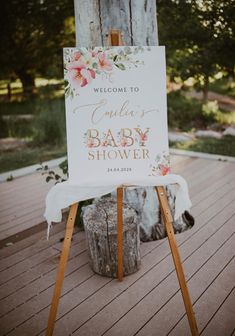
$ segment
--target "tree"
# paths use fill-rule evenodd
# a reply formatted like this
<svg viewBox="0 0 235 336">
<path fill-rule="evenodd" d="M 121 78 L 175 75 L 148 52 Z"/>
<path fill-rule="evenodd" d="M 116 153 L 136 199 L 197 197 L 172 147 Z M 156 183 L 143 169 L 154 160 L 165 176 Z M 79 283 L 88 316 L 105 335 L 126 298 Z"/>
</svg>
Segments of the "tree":
<svg viewBox="0 0 235 336">
<path fill-rule="evenodd" d="M 209 80 L 220 70 L 229 75 L 234 75 L 234 48 L 235 44 L 234 29 L 234 13 L 232 5 L 233 0 L 227 0 L 223 1 L 215 0 L 201 0 L 203 1 L 191 0 L 186 1 L 178 0 L 158 0 L 159 35 L 160 43 L 166 45 L 167 49 L 169 72 L 171 79 L 178 75 L 184 80 L 190 77 L 194 77 L 198 86 L 203 89 L 205 102 L 207 99 Z"/>
<path fill-rule="evenodd" d="M 13 0 L 9 1 L 5 1 L 1 4 L 0 25 L 1 32 L 0 43 L 1 78 L 17 77 L 21 80 L 23 88 L 25 94 L 32 94 L 34 90 L 35 82 L 34 84 L 36 74 L 45 75 L 57 75 L 59 68 L 61 74 L 62 60 L 62 56 L 61 49 L 64 44 L 66 37 L 68 43 L 74 42 L 74 35 L 72 30 L 68 34 L 69 18 L 73 16 L 73 3 L 68 0 Z"/>
</svg>

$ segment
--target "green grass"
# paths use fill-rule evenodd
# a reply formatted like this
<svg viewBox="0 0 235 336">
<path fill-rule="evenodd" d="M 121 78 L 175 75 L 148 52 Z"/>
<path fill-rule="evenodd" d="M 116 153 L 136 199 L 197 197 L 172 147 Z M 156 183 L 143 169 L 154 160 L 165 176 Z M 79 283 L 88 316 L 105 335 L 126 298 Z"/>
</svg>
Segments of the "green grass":
<svg viewBox="0 0 235 336">
<path fill-rule="evenodd" d="M 3 173 L 12 170 L 24 167 L 35 164 L 40 164 L 41 162 L 61 157 L 65 155 L 67 151 L 65 145 L 58 147 L 48 147 L 46 146 L 38 148 L 39 147 L 21 149 L 14 151 L 0 152 L 0 173 Z"/>
<path fill-rule="evenodd" d="M 41 93 L 52 96 L 53 94 L 53 97 L 58 95 L 63 96 L 63 79 L 52 79 L 40 78 L 36 78 L 35 80 L 35 84 L 37 95 L 41 97 Z M 19 79 L 17 80 L 16 80 L 10 84 L 11 88 L 12 99 L 15 100 L 22 99 L 23 94 L 23 90 L 22 85 Z M 7 80 L 0 80 L 0 99 L 6 99 L 7 95 L 7 84 L 10 82 Z"/>
<path fill-rule="evenodd" d="M 186 97 L 182 95 L 180 91 L 174 91 L 167 94 L 168 114 L 168 119 L 169 127 L 174 129 L 176 128 L 180 130 L 186 131 L 190 130 L 198 125 L 204 125 L 205 121 L 202 116 L 202 104 L 197 100 L 193 98 Z"/>
<path fill-rule="evenodd" d="M 235 157 L 235 137 L 229 136 L 224 136 L 223 138 L 219 139 L 209 138 L 197 139 L 187 142 L 170 143 L 170 147 L 174 148 L 179 149 L 198 152 L 204 152 L 206 153 L 222 155 Z"/>
<path fill-rule="evenodd" d="M 167 97 L 168 105 L 168 117 L 169 127 L 173 129 L 177 129 L 183 131 L 189 131 L 193 129 L 200 129 L 209 128 L 213 124 L 217 124 L 218 128 L 222 128 L 226 125 L 230 124 L 235 123 L 235 112 L 222 111 L 219 107 L 217 102 L 208 102 L 207 104 L 203 104 L 202 102 L 192 98 L 184 96 L 180 90 L 172 92 L 170 92 Z"/>
<path fill-rule="evenodd" d="M 28 114 L 33 115 L 37 115 L 46 110 L 50 111 L 52 110 L 64 108 L 64 99 L 61 97 L 56 97 L 50 98 L 47 97 L 43 98 L 34 98 L 29 100 L 23 101 L 16 101 L 8 102 L 6 101 L 0 102 L 0 116 L 7 115 L 23 115 Z"/>
<path fill-rule="evenodd" d="M 37 99 L 28 101 L 16 102 L 0 102 L 0 138 L 12 137 L 21 138 L 32 138 L 37 145 L 44 143 L 55 145 L 56 143 L 63 142 L 63 137 L 65 137 L 65 110 L 64 99 L 60 98 L 48 99 Z M 29 119 L 19 119 L 19 116 L 24 114 L 29 114 L 33 117 Z M 7 119 L 3 119 L 1 115 L 8 115 Z"/>
<path fill-rule="evenodd" d="M 57 81 L 45 86 L 44 83 L 39 87 L 37 95 L 28 100 L 24 100 L 22 96 L 12 96 L 12 101 L 8 102 L 3 96 L 0 101 L 0 137 L 4 138 L 8 137 L 23 138 L 30 140 L 30 145 L 23 149 L 19 149 L 12 151 L 0 152 L 0 171 L 1 173 L 39 163 L 51 159 L 60 157 L 66 154 L 65 136 L 65 106 L 61 91 L 63 86 L 62 82 Z M 32 117 L 30 119 L 20 118 L 18 117 L 29 113 Z M 1 82 L 0 88 L 4 86 L 5 83 Z M 2 116 L 8 116 L 3 119 Z"/>
</svg>

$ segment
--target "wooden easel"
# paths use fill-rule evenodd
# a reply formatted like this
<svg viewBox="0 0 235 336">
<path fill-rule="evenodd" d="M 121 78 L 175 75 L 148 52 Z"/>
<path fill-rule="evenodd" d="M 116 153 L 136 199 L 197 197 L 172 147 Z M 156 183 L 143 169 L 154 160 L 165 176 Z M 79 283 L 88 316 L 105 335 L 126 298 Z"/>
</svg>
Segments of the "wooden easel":
<svg viewBox="0 0 235 336">
<path fill-rule="evenodd" d="M 199 334 L 195 317 L 191 301 L 186 282 L 182 265 L 176 241 L 172 224 L 173 221 L 167 197 L 166 192 L 163 186 L 155 187 L 159 201 L 171 251 L 178 279 L 187 315 L 191 331 L 192 336 L 198 336 Z M 68 258 L 74 226 L 76 216 L 79 203 L 71 205 L 66 227 L 65 237 L 59 265 L 57 273 L 55 286 L 47 326 L 46 336 L 52 336 L 53 334 L 54 326 L 64 277 L 65 270 Z M 123 211 L 122 207 L 123 203 L 123 189 L 129 186 L 120 186 L 117 190 L 117 261 L 118 259 L 117 274 L 118 280 L 122 282 L 123 276 Z M 108 37 L 108 45 L 115 46 L 124 46 L 120 30 L 110 30 Z"/>
</svg>

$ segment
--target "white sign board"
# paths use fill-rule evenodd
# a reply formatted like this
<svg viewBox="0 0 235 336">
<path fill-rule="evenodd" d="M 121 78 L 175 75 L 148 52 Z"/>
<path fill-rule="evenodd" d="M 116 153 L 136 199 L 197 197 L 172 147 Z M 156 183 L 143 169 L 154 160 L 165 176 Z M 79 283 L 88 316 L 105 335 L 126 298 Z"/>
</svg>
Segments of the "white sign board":
<svg viewBox="0 0 235 336">
<path fill-rule="evenodd" d="M 100 185 L 126 183 L 130 183 L 139 179 L 143 180 L 156 175 L 166 175 L 169 171 L 166 94 L 165 47 L 98 47 L 91 50 L 84 48 L 64 48 L 64 55 L 67 135 L 69 175 L 70 183 L 84 185 Z"/>
</svg>

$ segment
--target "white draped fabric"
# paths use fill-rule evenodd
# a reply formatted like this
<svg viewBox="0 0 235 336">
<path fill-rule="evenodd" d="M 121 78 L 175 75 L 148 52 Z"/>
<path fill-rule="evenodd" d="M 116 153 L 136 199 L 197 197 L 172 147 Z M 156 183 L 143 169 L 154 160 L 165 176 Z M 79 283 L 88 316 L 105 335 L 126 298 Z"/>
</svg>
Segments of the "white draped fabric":
<svg viewBox="0 0 235 336">
<path fill-rule="evenodd" d="M 115 191 L 120 185 L 125 187 L 132 188 L 152 186 L 165 186 L 169 184 L 173 184 L 176 185 L 175 200 L 175 212 L 174 219 L 177 220 L 182 213 L 191 207 L 191 202 L 189 196 L 187 183 L 181 176 L 173 174 L 169 174 L 165 176 L 149 177 L 146 179 L 130 180 L 124 184 L 120 181 L 120 184 L 113 184 L 113 185 L 105 183 L 101 186 L 96 184 L 92 181 L 92 185 L 84 185 L 80 184 L 78 185 L 72 184 L 68 181 L 57 184 L 51 188 L 46 197 L 46 207 L 44 215 L 48 223 L 48 237 L 52 222 L 60 222 L 62 218 L 62 210 L 75 203 L 85 200 L 98 197 Z"/>
</svg>

